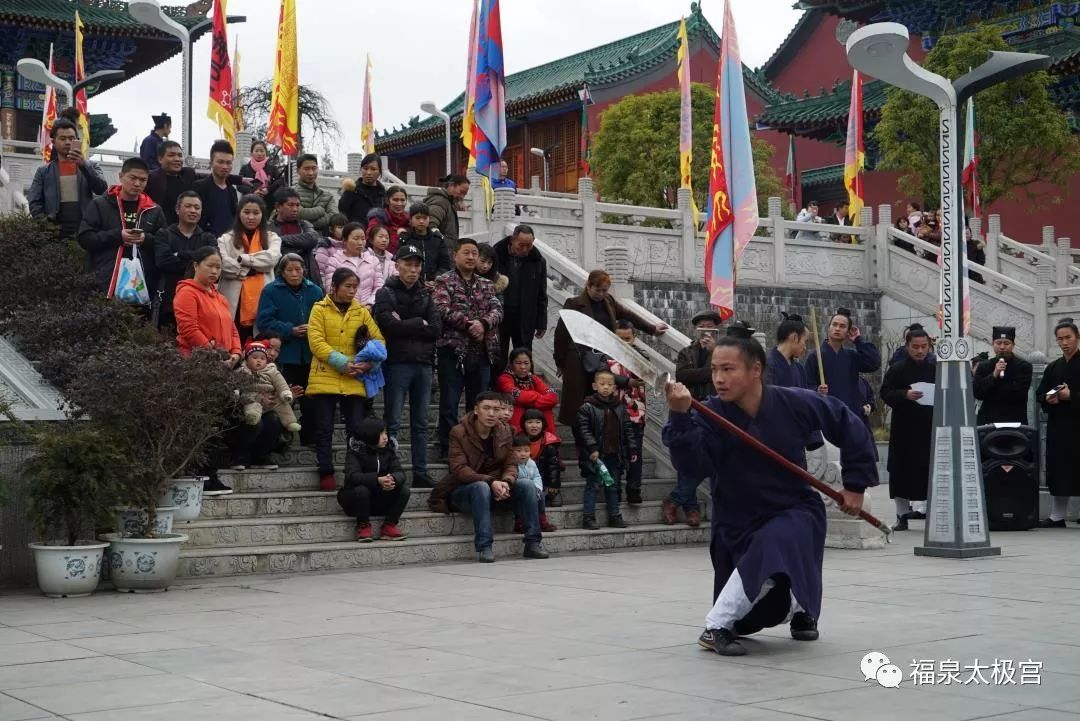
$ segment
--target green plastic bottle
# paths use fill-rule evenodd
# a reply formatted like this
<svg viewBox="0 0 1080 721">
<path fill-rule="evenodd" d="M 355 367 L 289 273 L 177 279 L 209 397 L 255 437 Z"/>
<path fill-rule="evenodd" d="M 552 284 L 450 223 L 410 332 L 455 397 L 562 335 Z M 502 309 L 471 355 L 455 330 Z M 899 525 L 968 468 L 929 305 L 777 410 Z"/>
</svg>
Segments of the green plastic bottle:
<svg viewBox="0 0 1080 721">
<path fill-rule="evenodd" d="M 599 458 L 595 463 L 597 468 L 598 475 L 603 486 L 608 487 L 614 486 L 615 481 L 608 468 Z"/>
</svg>

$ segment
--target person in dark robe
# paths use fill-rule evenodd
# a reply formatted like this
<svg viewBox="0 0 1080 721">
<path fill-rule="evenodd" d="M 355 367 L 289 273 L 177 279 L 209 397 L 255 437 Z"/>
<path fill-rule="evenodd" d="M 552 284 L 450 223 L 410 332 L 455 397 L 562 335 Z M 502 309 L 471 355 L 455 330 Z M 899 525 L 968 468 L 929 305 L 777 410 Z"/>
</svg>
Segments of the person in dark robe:
<svg viewBox="0 0 1080 721">
<path fill-rule="evenodd" d="M 159 168 L 159 147 L 171 133 L 171 118 L 166 112 L 152 117 L 154 128 L 142 141 L 140 147 L 140 156 L 152 173 Z"/>
<path fill-rule="evenodd" d="M 1080 496 L 1080 472 L 1077 468 L 1076 448 L 1080 434 L 1080 403 L 1071 403 L 1071 388 L 1080 388 L 1080 354 L 1078 350 L 1080 332 L 1072 318 L 1063 318 L 1054 329 L 1055 339 L 1064 356 L 1048 364 L 1036 393 L 1036 398 L 1047 415 L 1045 466 L 1046 483 L 1052 499 L 1050 516 L 1039 521 L 1039 528 L 1064 528 L 1067 507 L 1071 496 Z"/>
<path fill-rule="evenodd" d="M 808 373 L 807 388 L 817 388 L 819 393 L 836 397 L 868 425 L 869 421 L 861 412 L 861 395 L 859 391 L 859 374 L 877 371 L 881 364 L 880 351 L 871 343 L 862 338 L 860 330 L 853 322 L 850 310 L 840 307 L 831 319 L 826 339 L 819 348 L 809 352 L 804 362 L 805 368 L 814 369 L 817 364 L 817 355 L 821 354 L 825 379 L 824 385 L 820 384 L 817 372 Z M 845 341 L 850 341 L 854 348 L 845 347 Z"/>
<path fill-rule="evenodd" d="M 808 641 L 818 639 L 817 621 L 821 613 L 822 565 L 826 527 L 825 506 L 818 492 L 804 481 L 691 409 L 691 394 L 685 385 L 676 382 L 666 389 L 670 415 L 662 435 L 677 471 L 709 477 L 714 501 L 710 553 L 714 570 L 713 605 L 698 643 L 726 657 L 746 654 L 738 638 L 788 621 L 794 639 Z M 763 348 L 751 337 L 725 336 L 717 340 L 711 359 L 712 380 L 717 394 L 706 401 L 709 407 L 795 464 L 806 468 L 805 444 L 817 432 L 839 447 L 842 461 L 842 511 L 855 515 L 862 507 L 864 489 L 878 484 L 874 443 L 867 427 L 840 400 L 804 389 L 779 387 L 762 383 L 767 360 Z"/>
<path fill-rule="evenodd" d="M 904 360 L 907 356 L 906 346 L 908 334 L 913 330 L 925 330 L 924 325 L 917 323 L 913 323 L 904 329 L 904 344 L 895 349 L 889 360 L 889 365 Z M 931 350 L 927 357 L 932 360 L 936 360 L 936 356 L 933 351 L 933 347 L 935 338 L 931 337 Z"/>
<path fill-rule="evenodd" d="M 778 327 L 776 335 L 777 345 L 771 349 L 767 357 L 765 381 L 771 385 L 805 388 L 809 385 L 808 375 L 812 372 L 817 373 L 816 368 L 809 369 L 798 360 L 806 354 L 809 333 L 800 315 L 783 314 L 783 320 Z"/>
<path fill-rule="evenodd" d="M 982 402 L 977 415 L 977 424 L 1008 423 L 1028 424 L 1028 394 L 1032 380 L 1033 371 L 1031 363 L 1015 355 L 1015 327 L 994 326 L 992 343 L 995 357 L 984 361 L 976 367 L 973 382 L 974 397 Z"/>
<path fill-rule="evenodd" d="M 917 383 L 935 383 L 935 361 L 929 359 L 930 337 L 924 329 L 908 331 L 904 359 L 891 365 L 883 380 L 880 391 L 881 399 L 892 408 L 888 461 L 890 496 L 896 504 L 897 521 L 892 530 L 908 530 L 908 519 L 925 519 L 925 511 L 912 511 L 912 501 L 926 502 L 931 462 L 931 440 L 933 429 L 933 406 L 919 403 L 924 393 L 911 387 Z"/>
</svg>

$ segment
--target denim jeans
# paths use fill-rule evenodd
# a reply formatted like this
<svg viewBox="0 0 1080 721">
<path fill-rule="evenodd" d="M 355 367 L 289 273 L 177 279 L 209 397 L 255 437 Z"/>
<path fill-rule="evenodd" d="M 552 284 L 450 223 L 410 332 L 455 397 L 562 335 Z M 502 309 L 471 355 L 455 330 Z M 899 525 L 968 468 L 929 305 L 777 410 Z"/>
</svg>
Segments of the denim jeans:
<svg viewBox="0 0 1080 721">
<path fill-rule="evenodd" d="M 629 461 L 627 470 L 626 487 L 628 491 L 641 489 L 643 472 L 643 458 L 644 424 L 639 424 L 635 423 L 629 439 L 629 455 L 632 457 L 636 456 L 636 461 Z"/>
<path fill-rule="evenodd" d="M 440 390 L 440 405 L 438 430 L 439 442 L 442 449 L 448 449 L 450 431 L 459 421 L 459 405 L 463 390 L 465 395 L 465 409 L 467 414 L 472 409 L 477 395 L 488 388 L 490 380 L 490 365 L 486 357 L 479 358 L 475 365 L 459 368 L 457 362 L 457 354 L 451 347 L 439 347 L 437 356 Z"/>
<path fill-rule="evenodd" d="M 615 482 L 612 486 L 603 486 L 603 491 L 606 508 L 609 517 L 619 514 L 619 485 L 622 469 L 619 457 L 612 455 L 602 455 L 599 460 L 603 461 Z M 583 462 L 582 469 L 585 480 L 583 503 L 583 514 L 588 515 L 595 515 L 595 511 L 598 487 L 602 485 L 594 463 L 586 458 Z"/>
<path fill-rule="evenodd" d="M 494 539 L 492 516 L 492 493 L 489 483 L 479 481 L 456 488 L 450 495 L 450 504 L 452 509 L 472 516 L 474 527 L 474 547 L 478 552 L 491 547 Z M 515 513 L 522 518 L 525 526 L 524 543 L 538 543 L 542 539 L 539 524 L 539 506 L 537 502 L 535 488 L 528 484 L 518 483 L 511 486 L 511 499 L 514 505 Z"/>
<path fill-rule="evenodd" d="M 669 494 L 667 499 L 686 511 L 698 510 L 699 506 L 696 492 L 699 485 L 705 479 L 695 478 L 684 473 L 678 471 L 676 485 Z"/>
<path fill-rule="evenodd" d="M 386 373 L 385 400 L 385 412 L 384 417 L 389 438 L 396 440 L 400 425 L 401 419 L 407 396 L 410 410 L 410 431 L 411 455 L 413 474 L 427 474 L 428 415 L 432 389 L 433 371 L 430 363 L 394 363 L 383 366 Z"/>
<path fill-rule="evenodd" d="M 335 421 L 335 409 L 340 405 L 341 416 L 346 429 L 346 439 L 357 436 L 359 423 L 365 418 L 365 398 L 360 396 L 322 394 L 309 396 L 309 406 L 314 416 L 316 431 L 316 457 L 319 475 L 334 474 L 333 437 Z"/>
</svg>

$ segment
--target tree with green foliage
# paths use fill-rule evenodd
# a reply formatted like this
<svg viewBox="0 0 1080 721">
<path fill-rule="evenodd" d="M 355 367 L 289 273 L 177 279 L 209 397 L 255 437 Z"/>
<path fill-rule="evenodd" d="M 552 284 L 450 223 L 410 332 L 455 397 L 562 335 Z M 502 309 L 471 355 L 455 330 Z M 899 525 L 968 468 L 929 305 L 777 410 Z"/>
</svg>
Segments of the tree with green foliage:
<svg viewBox="0 0 1080 721">
<path fill-rule="evenodd" d="M 679 149 L 680 94 L 677 89 L 663 92 L 628 96 L 606 109 L 600 119 L 600 128 L 593 140 L 592 161 L 600 191 L 604 197 L 644 206 L 665 206 L 665 188 L 677 188 L 680 184 Z M 708 85 L 695 83 L 690 90 L 693 121 L 693 186 L 695 199 L 700 210 L 707 208 L 708 179 L 715 93 Z M 783 184 L 769 164 L 774 150 L 770 143 L 753 138 L 753 152 L 759 212 L 766 216 L 768 196 L 783 196 Z"/>
<path fill-rule="evenodd" d="M 1080 166 L 1080 145 L 1069 129 L 1065 115 L 1050 99 L 1048 88 L 1054 80 L 1046 71 L 1034 73 L 991 87 L 975 96 L 978 143 L 978 183 L 981 203 L 987 205 L 1002 197 L 1016 197 L 1022 190 L 1029 199 L 1038 200 L 1031 186 L 1043 183 L 1061 186 Z M 899 191 L 934 206 L 939 205 L 939 111 L 929 99 L 895 88 L 890 91 L 874 134 L 880 149 L 878 168 L 903 171 L 898 186 Z M 987 25 L 969 32 L 941 37 L 923 62 L 924 68 L 955 80 L 985 61 L 992 50 L 1009 50 L 998 29 Z M 964 126 L 964 112 L 961 108 L 958 124 L 961 130 Z M 958 134 L 957 149 L 964 147 Z"/>
</svg>

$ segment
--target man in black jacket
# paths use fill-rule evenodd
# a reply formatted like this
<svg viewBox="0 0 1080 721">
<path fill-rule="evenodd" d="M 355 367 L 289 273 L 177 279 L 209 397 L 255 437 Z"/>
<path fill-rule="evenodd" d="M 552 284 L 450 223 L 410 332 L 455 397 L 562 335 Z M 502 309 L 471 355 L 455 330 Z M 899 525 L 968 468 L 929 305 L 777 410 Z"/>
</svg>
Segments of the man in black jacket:
<svg viewBox="0 0 1080 721">
<path fill-rule="evenodd" d="M 314 255 L 314 251 L 323 239 L 323 235 L 316 231 L 312 223 L 300 217 L 302 203 L 298 191 L 290 187 L 285 187 L 278 190 L 273 200 L 275 207 L 274 214 L 267 226 L 281 238 L 281 254 L 295 253 L 304 259 L 308 278 L 321 287 L 322 279 Z"/>
<path fill-rule="evenodd" d="M 165 139 L 158 148 L 158 168 L 151 171 L 145 192 L 162 210 L 168 223 L 173 224 L 178 223 L 177 202 L 182 193 L 192 190 L 199 178 L 194 169 L 183 165 L 184 155 L 182 146 L 177 142 Z"/>
<path fill-rule="evenodd" d="M 1028 425 L 1028 393 L 1031 385 L 1033 372 L 1031 363 L 1015 355 L 1015 327 L 994 326 L 992 341 L 995 357 L 980 363 L 976 369 L 973 381 L 973 396 L 982 402 L 976 420 L 980 424 L 1015 422 Z"/>
<path fill-rule="evenodd" d="M 160 274 L 160 281 L 155 302 L 160 302 L 158 328 L 175 327 L 175 318 L 173 312 L 173 301 L 177 284 L 184 278 L 192 267 L 195 252 L 204 247 L 217 247 L 217 237 L 199 227 L 202 210 L 202 201 L 198 194 L 189 189 L 179 194 L 174 212 L 178 220 L 159 232 L 153 241 L 157 269 Z"/>
<path fill-rule="evenodd" d="M 78 244 L 88 253 L 88 269 L 94 273 L 100 290 L 108 293 L 120 257 L 134 257 L 137 252 L 143 267 L 148 292 L 154 297 L 158 282 L 153 243 L 154 236 L 167 224 L 160 208 L 143 192 L 149 176 L 146 164 L 140 158 L 129 158 L 122 165 L 119 177 L 120 183 L 109 188 L 106 195 L 94 198 L 84 212 L 77 239 Z"/>
<path fill-rule="evenodd" d="M 435 352 L 435 342 L 441 331 L 441 319 L 430 293 L 421 281 L 424 257 L 422 250 L 414 244 L 403 243 L 394 256 L 399 276 L 389 278 L 376 293 L 373 308 L 373 315 L 385 338 L 388 356 L 384 366 L 386 373 L 385 400 L 385 418 L 388 435 L 395 445 L 407 393 L 410 407 L 410 437 L 414 487 L 433 487 L 433 481 L 427 472 L 428 419 L 433 377 L 432 363 Z"/>
<path fill-rule="evenodd" d="M 241 196 L 252 192 L 251 187 L 237 182 L 241 177 L 232 175 L 234 157 L 233 148 L 227 141 L 219 140 L 213 143 L 210 153 L 211 174 L 195 183 L 194 188 L 203 200 L 203 215 L 200 223 L 201 227 L 219 237 L 233 228 Z"/>
<path fill-rule="evenodd" d="M 695 341 L 678 353 L 676 364 L 676 381 L 685 385 L 695 399 L 703 401 L 714 393 L 710 365 L 711 354 L 720 330 L 722 319 L 719 313 L 709 310 L 696 314 L 692 320 L 695 330 Z M 679 509 L 683 509 L 688 525 L 695 527 L 700 524 L 701 516 L 696 491 L 703 479 L 679 472 L 676 485 L 662 503 L 663 521 L 669 525 L 676 523 Z"/>
<path fill-rule="evenodd" d="M 500 336 L 500 362 L 506 362 L 510 348 L 526 347 L 531 350 L 533 339 L 541 339 L 546 332 L 548 319 L 547 270 L 546 261 L 534 245 L 535 235 L 531 226 L 522 224 L 515 227 L 511 235 L 504 238 L 494 246 L 498 271 L 509 279 L 509 284 L 503 294 L 504 318 L 499 330 Z"/>
</svg>

